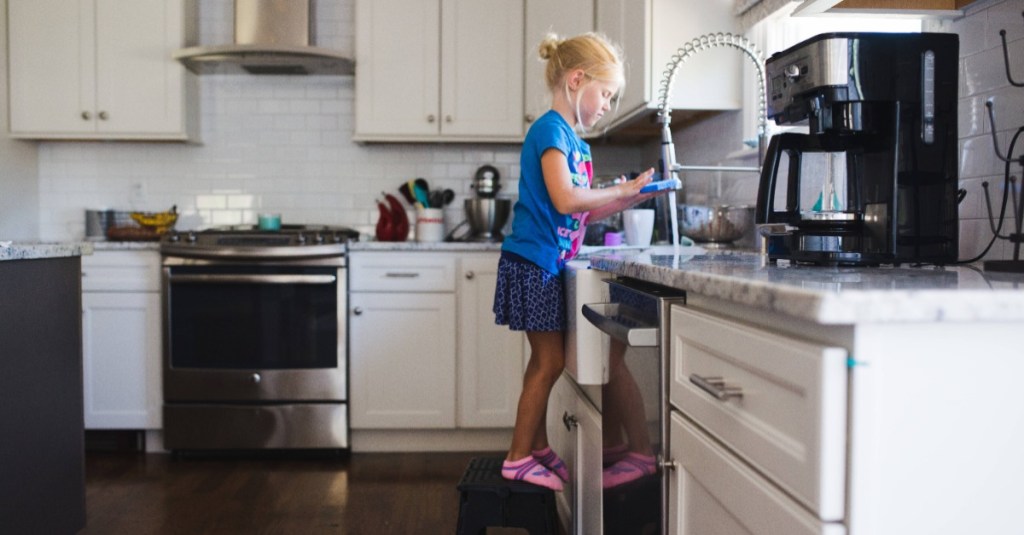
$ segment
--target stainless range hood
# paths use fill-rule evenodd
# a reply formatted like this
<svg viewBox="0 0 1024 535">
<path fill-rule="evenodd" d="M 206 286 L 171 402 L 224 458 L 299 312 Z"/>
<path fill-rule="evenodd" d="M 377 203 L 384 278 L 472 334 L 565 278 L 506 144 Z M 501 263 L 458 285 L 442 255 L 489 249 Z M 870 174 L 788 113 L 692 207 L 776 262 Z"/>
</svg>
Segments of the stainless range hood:
<svg viewBox="0 0 1024 535">
<path fill-rule="evenodd" d="M 235 0 L 235 43 L 222 45 L 189 47 L 178 51 L 172 56 L 183 63 L 186 68 L 198 74 L 231 74 L 235 73 L 293 75 L 317 74 L 324 75 L 349 75 L 354 73 L 354 61 L 338 51 L 313 46 L 313 12 L 310 0 Z"/>
</svg>

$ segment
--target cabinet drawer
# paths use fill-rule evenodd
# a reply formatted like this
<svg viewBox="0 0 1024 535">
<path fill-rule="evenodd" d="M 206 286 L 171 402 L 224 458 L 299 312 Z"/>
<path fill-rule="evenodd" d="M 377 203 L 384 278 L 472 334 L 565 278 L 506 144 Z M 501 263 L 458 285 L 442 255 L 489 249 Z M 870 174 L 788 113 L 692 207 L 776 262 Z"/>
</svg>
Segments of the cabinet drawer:
<svg viewBox="0 0 1024 535">
<path fill-rule="evenodd" d="M 765 474 L 824 520 L 837 521 L 843 519 L 845 506 L 847 351 L 779 335 L 735 321 L 677 306 L 671 312 L 671 349 L 670 398 L 673 405 Z M 734 388 L 738 396 L 730 396 Z"/>
<path fill-rule="evenodd" d="M 438 292 L 455 292 L 455 257 L 451 255 L 442 255 L 426 253 L 364 253 L 358 252 L 350 255 L 350 270 L 349 275 L 350 291 Z"/>
<path fill-rule="evenodd" d="M 82 256 L 82 291 L 129 291 L 158 292 L 160 287 L 160 257 L 157 251 L 97 251 L 92 255 Z"/>
<path fill-rule="evenodd" d="M 718 533 L 764 535 L 842 535 L 847 531 L 842 524 L 823 522 L 814 517 L 752 469 L 714 441 L 674 410 L 671 417 L 671 441 L 676 469 L 670 476 L 670 525 L 678 535 L 699 535 L 707 533 Z"/>
</svg>

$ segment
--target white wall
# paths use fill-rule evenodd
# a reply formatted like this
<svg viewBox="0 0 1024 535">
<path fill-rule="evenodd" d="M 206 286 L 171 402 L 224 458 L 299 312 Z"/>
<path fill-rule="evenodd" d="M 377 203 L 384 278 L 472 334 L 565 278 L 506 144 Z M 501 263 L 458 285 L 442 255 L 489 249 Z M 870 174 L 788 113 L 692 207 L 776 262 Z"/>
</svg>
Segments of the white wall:
<svg viewBox="0 0 1024 535">
<path fill-rule="evenodd" d="M 494 164 L 502 174 L 503 194 L 517 191 L 519 144 L 358 144 L 351 141 L 354 122 L 354 89 L 352 77 L 228 76 L 201 76 L 201 145 L 104 142 L 45 142 L 39 144 L 39 201 L 43 239 L 75 239 L 84 235 L 84 208 L 162 210 L 176 204 L 180 212 L 201 215 L 205 225 L 253 223 L 259 211 L 281 212 L 283 222 L 348 225 L 371 231 L 377 215 L 374 199 L 383 191 L 396 192 L 399 185 L 412 178 L 425 177 L 433 187 L 449 187 L 461 194 L 472 194 L 468 187 L 478 166 Z M 315 0 L 317 45 L 352 53 L 354 43 L 353 0 Z M 223 44 L 233 40 L 233 0 L 203 0 L 199 2 L 200 44 Z M 461 197 L 453 203 L 449 219 L 461 221 Z M 599 152 L 594 156 L 599 170 L 614 152 Z"/>
<path fill-rule="evenodd" d="M 1012 87 L 1006 77 L 999 31 L 1005 28 L 1012 71 L 1017 82 L 1024 81 L 1024 0 L 982 0 L 968 6 L 964 17 L 953 21 L 926 23 L 925 31 L 951 31 L 960 34 L 960 84 L 959 117 L 960 159 L 959 174 L 961 186 L 969 192 L 960 207 L 961 229 L 960 242 L 961 258 L 972 257 L 984 250 L 992 235 L 989 225 L 982 182 L 989 182 L 993 208 L 997 217 L 1002 193 L 1004 166 L 995 156 L 985 102 L 992 98 L 996 115 L 997 135 L 1002 152 L 1006 153 L 1012 134 L 1024 124 L 1024 88 Z M 997 240 L 991 251 L 985 257 L 989 259 L 1012 258 L 1012 244 L 1005 240 Z M 1024 169 L 1015 164 L 1011 168 L 1011 174 L 1017 177 L 1017 196 Z M 1017 142 L 1016 155 L 1024 154 L 1024 138 Z M 1010 231 L 1012 221 L 1008 218 L 1001 231 L 1005 234 Z M 1008 212 L 1012 214 L 1012 203 L 1008 203 Z"/>
<path fill-rule="evenodd" d="M 39 238 L 39 204 L 37 158 L 37 149 L 34 143 L 10 139 L 6 134 L 8 120 L 7 93 L 7 40 L 6 17 L 0 15 L 0 126 L 0 158 L 0 240 L 33 241 Z M 7 0 L 0 0 L 0 14 L 6 14 Z"/>
</svg>

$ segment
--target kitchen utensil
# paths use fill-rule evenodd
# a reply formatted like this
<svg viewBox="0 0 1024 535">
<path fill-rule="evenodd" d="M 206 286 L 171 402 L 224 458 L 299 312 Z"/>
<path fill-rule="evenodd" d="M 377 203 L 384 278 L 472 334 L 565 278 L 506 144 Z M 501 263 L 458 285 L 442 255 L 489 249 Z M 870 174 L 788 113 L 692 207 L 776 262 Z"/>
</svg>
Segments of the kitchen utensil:
<svg viewBox="0 0 1024 535">
<path fill-rule="evenodd" d="M 743 205 L 738 206 L 722 205 L 709 206 L 688 204 L 679 206 L 679 217 L 680 233 L 698 242 L 726 244 L 741 238 L 753 228 L 755 206 Z"/>
<path fill-rule="evenodd" d="M 417 202 L 418 202 L 425 208 L 430 208 L 431 204 L 429 198 L 429 191 L 426 185 L 426 181 L 422 179 L 416 179 L 413 183 L 412 188 L 413 194 Z"/>
<path fill-rule="evenodd" d="M 475 172 L 474 179 L 472 186 L 477 192 L 478 196 L 484 198 L 492 198 L 496 196 L 501 187 L 499 183 L 500 175 L 498 171 L 495 167 L 488 165 L 484 165 Z"/>
<path fill-rule="evenodd" d="M 415 205 L 417 201 L 413 193 L 412 189 L 413 181 L 409 181 L 404 183 L 399 186 L 399 192 L 407 202 L 411 205 Z"/>
<path fill-rule="evenodd" d="M 511 199 L 482 198 L 465 199 L 464 205 L 466 216 L 472 231 L 467 241 L 492 242 L 501 242 L 504 237 L 501 231 L 507 221 L 511 211 Z"/>
<path fill-rule="evenodd" d="M 455 198 L 455 194 L 453 190 L 445 188 L 447 189 L 442 190 L 442 206 L 446 206 L 450 204 Z"/>
</svg>

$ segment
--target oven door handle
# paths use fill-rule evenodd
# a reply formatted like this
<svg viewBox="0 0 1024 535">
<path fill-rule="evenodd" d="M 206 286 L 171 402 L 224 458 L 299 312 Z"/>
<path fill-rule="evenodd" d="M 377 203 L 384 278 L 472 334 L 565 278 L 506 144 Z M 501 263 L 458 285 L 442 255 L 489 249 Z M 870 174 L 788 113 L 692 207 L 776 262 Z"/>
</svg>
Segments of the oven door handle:
<svg viewBox="0 0 1024 535">
<path fill-rule="evenodd" d="M 334 284 L 338 278 L 334 275 L 272 274 L 170 274 L 169 278 L 171 282 L 210 284 L 273 284 L 284 285 L 307 284 Z"/>
<path fill-rule="evenodd" d="M 619 303 L 595 303 L 582 305 L 582 312 L 585 318 L 601 331 L 623 342 L 630 347 L 658 347 L 660 338 L 659 327 L 645 324 L 634 318 L 630 317 L 626 307 L 621 307 Z"/>
</svg>

